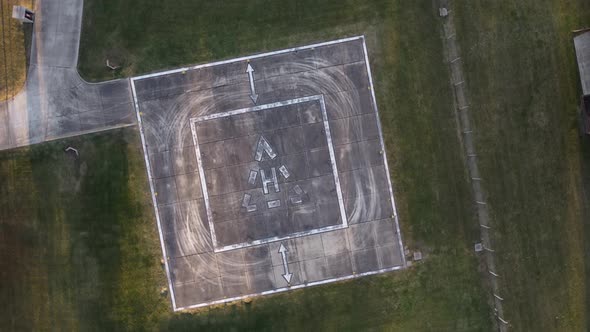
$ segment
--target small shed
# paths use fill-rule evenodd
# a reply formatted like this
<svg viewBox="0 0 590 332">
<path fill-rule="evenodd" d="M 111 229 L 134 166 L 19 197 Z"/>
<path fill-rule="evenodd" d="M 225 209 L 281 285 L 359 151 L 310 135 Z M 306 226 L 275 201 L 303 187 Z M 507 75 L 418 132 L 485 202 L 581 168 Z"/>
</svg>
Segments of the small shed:
<svg viewBox="0 0 590 332">
<path fill-rule="evenodd" d="M 580 128 L 582 133 L 590 135 L 590 28 L 574 31 L 574 43 L 582 91 L 580 101 Z"/>
</svg>

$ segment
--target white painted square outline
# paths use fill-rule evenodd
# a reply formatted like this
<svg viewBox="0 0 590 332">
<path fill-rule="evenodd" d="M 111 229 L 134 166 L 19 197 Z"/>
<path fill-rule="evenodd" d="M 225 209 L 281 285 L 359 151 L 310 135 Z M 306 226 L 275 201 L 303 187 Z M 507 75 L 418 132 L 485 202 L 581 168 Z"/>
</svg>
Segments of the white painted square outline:
<svg viewBox="0 0 590 332">
<path fill-rule="evenodd" d="M 261 105 L 229 111 L 216 113 L 198 117 L 190 118 L 190 125 L 197 161 L 202 192 L 214 251 L 216 253 L 259 245 L 305 236 L 322 233 L 335 230 L 347 228 L 348 224 L 340 183 L 331 134 L 326 109 L 323 95 L 314 95 Z M 317 228 L 310 230 L 291 233 L 283 236 L 277 236 L 219 247 L 209 201 L 208 189 L 202 162 L 196 125 L 198 123 L 247 113 L 273 109 L 290 105 L 294 105 L 311 101 L 315 101 L 319 102 L 322 115 L 322 121 L 326 135 L 326 139 L 330 157 L 330 162 L 335 183 L 338 203 L 340 212 L 341 224 Z"/>
<path fill-rule="evenodd" d="M 133 104 L 136 114 L 146 167 L 152 202 L 154 209 L 161 249 L 164 259 L 164 263 L 172 305 L 172 310 L 175 312 L 231 302 L 253 297 L 285 292 L 297 289 L 326 284 L 339 281 L 349 280 L 371 275 L 403 269 L 407 266 L 406 257 L 402 255 L 402 264 L 398 266 L 339 277 L 274 289 L 257 293 L 221 299 L 203 303 L 190 305 L 183 307 L 178 307 L 176 301 L 167 254 L 154 187 L 154 182 L 148 153 L 140 108 L 134 81 L 184 72 L 191 70 L 232 63 L 302 50 L 359 40 L 362 41 L 365 63 L 369 78 L 369 82 L 373 103 L 373 111 L 376 116 L 381 146 L 385 149 L 382 127 L 378 113 L 378 108 L 366 44 L 364 35 L 356 36 L 313 44 L 246 56 L 225 60 L 184 67 L 142 75 L 130 78 L 131 91 L 133 99 Z M 402 252 L 404 247 L 399 222 L 391 178 L 387 176 L 391 204 L 394 212 L 394 218 L 399 247 Z M 383 158 L 386 171 L 390 174 L 387 158 L 384 153 Z"/>
</svg>

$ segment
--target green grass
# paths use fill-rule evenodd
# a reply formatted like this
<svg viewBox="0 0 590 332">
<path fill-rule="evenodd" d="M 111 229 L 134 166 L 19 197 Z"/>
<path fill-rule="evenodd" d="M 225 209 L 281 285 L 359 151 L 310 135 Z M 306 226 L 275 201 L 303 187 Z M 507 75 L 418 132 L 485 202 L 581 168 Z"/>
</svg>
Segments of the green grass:
<svg viewBox="0 0 590 332">
<path fill-rule="evenodd" d="M 44 144 L 0 154 L 0 233 L 0 266 L 2 287 L 0 291 L 0 300 L 6 305 L 0 316 L 0 326 L 5 330 L 115 330 L 123 321 L 131 330 L 164 311 L 168 300 L 159 296 L 159 288 L 166 284 L 159 262 L 159 251 L 153 215 L 148 206 L 149 192 L 143 173 L 143 165 L 136 131 L 128 130 Z M 63 151 L 69 144 L 81 150 L 80 160 Z"/>
<path fill-rule="evenodd" d="M 3 286 L 0 290 L 0 300 L 7 305 L 0 315 L 0 326 L 4 330 L 130 330 L 245 330 L 260 331 L 293 330 L 349 330 L 385 329 L 395 331 L 485 331 L 489 329 L 488 308 L 485 302 L 474 257 L 460 244 L 435 249 L 424 263 L 409 270 L 257 299 L 252 304 L 230 305 L 189 314 L 172 314 L 168 299 L 158 293 L 166 284 L 164 272 L 159 262 L 160 253 L 155 224 L 151 208 L 138 134 L 134 129 L 123 129 L 104 134 L 91 135 L 0 153 L 0 197 L 0 276 Z M 66 146 L 75 146 L 81 153 L 79 160 L 64 152 Z M 455 236 L 448 241 L 462 239 Z"/>
<path fill-rule="evenodd" d="M 132 129 L 0 153 L 0 272 L 0 299 L 9 306 L 0 315 L 0 326 L 8 329 L 185 330 L 330 330 L 461 331 L 490 330 L 490 312 L 471 247 L 477 233 L 453 110 L 448 74 L 443 58 L 436 7 L 429 1 L 188 1 L 164 2 L 129 0 L 114 2 L 87 0 L 79 67 L 85 79 L 98 80 L 136 74 L 192 63 L 204 62 L 357 34 L 366 34 L 405 241 L 427 252 L 425 263 L 406 271 L 258 299 L 249 305 L 232 305 L 184 314 L 171 314 L 168 300 L 158 294 L 165 281 L 159 262 L 159 248 L 137 136 Z M 584 1 L 457 1 L 457 25 L 470 94 L 480 162 L 496 227 L 497 249 L 506 316 L 515 331 L 586 331 L 589 255 L 585 255 L 584 237 L 590 232 L 584 222 L 590 214 L 589 143 L 581 144 L 576 131 L 577 77 L 570 31 L 586 25 L 590 18 L 590 6 Z M 81 163 L 76 163 L 61 152 L 66 143 L 82 147 Z M 123 68 L 113 73 L 104 67 L 105 58 L 114 59 Z"/>
<path fill-rule="evenodd" d="M 590 159 L 587 152 L 583 152 L 577 132 L 577 121 L 579 84 L 571 31 L 590 25 L 590 4 L 586 1 L 545 1 L 479 1 L 457 2 L 458 30 L 472 104 L 481 172 L 485 182 L 497 232 L 499 261 L 506 317 L 517 331 L 582 331 L 587 329 L 586 281 L 588 277 L 584 270 L 584 237 L 590 234 L 584 227 L 582 212 L 589 207 L 588 196 L 582 196 L 590 187 L 582 182 L 582 169 L 588 170 Z"/>
<path fill-rule="evenodd" d="M 135 0 L 111 1 L 86 0 L 79 68 L 86 79 L 98 80 L 152 71 L 189 63 L 202 62 L 352 35 L 366 34 L 405 242 L 426 252 L 426 260 L 413 269 L 256 299 L 251 305 L 229 305 L 186 314 L 171 314 L 168 300 L 158 294 L 165 281 L 159 262 L 159 247 L 136 131 L 126 130 L 0 153 L 0 186 L 1 197 L 0 224 L 11 231 L 4 242 L 1 279 L 0 300 L 11 305 L 0 314 L 0 326 L 45 330 L 197 330 L 296 330 L 487 331 L 491 329 L 490 309 L 478 269 L 480 264 L 472 252 L 475 222 L 456 129 L 447 69 L 444 64 L 436 10 L 431 1 L 262 1 L 206 1 L 180 0 L 173 3 Z M 82 150 L 80 166 L 64 155 L 62 149 L 70 143 Z M 117 60 L 123 69 L 114 73 L 104 69 L 105 56 Z"/>
</svg>

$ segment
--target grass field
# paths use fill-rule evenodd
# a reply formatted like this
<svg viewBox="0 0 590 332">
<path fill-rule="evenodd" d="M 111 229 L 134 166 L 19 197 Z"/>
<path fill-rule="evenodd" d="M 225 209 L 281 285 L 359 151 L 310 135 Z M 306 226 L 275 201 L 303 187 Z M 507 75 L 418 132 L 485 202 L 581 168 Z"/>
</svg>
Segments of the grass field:
<svg viewBox="0 0 590 332">
<path fill-rule="evenodd" d="M 505 302 L 505 315 L 516 331 L 587 331 L 587 288 L 585 267 L 590 251 L 585 251 L 584 240 L 590 233 L 584 223 L 583 211 L 589 207 L 588 187 L 588 174 L 590 162 L 588 144 L 582 147 L 577 133 L 578 89 L 579 84 L 571 31 L 590 26 L 590 3 L 586 1 L 479 1 L 457 2 L 456 11 L 458 28 L 469 89 L 471 94 L 480 165 L 497 227 L 498 252 Z"/>
<path fill-rule="evenodd" d="M 10 198 L 0 200 L 0 264 L 1 278 L 0 301 L 9 305 L 0 313 L 0 326 L 5 330 L 172 330 L 228 330 L 238 328 L 245 330 L 363 330 L 374 328 L 396 331 L 484 331 L 489 328 L 488 311 L 479 283 L 474 260 L 461 245 L 450 246 L 445 250 L 437 250 L 422 264 L 411 270 L 258 299 L 249 305 L 225 306 L 192 314 L 172 314 L 168 299 L 158 293 L 166 284 L 165 275 L 159 261 L 160 253 L 156 227 L 149 203 L 149 195 L 138 135 L 134 128 L 86 136 L 0 153 L 0 197 Z M 80 159 L 64 152 L 66 146 L 73 146 L 80 150 Z"/>
<path fill-rule="evenodd" d="M 23 87 L 26 77 L 26 58 L 25 53 L 26 47 L 25 43 L 27 40 L 25 37 L 27 30 L 30 35 L 30 25 L 24 26 L 19 22 L 11 18 L 13 5 L 21 5 L 29 8 L 33 8 L 33 0 L 0 0 L 0 101 L 8 99 L 14 96 Z"/>
<path fill-rule="evenodd" d="M 33 330 L 68 330 L 75 328 L 94 330 L 291 330 L 490 331 L 491 325 L 490 310 L 473 251 L 475 222 L 455 124 L 447 70 L 444 64 L 435 8 L 430 1 L 304 1 L 279 3 L 275 1 L 174 1 L 174 7 L 164 2 L 120 1 L 115 3 L 95 0 L 86 0 L 79 70 L 86 79 L 101 80 L 117 75 L 130 75 L 188 63 L 203 62 L 357 34 L 366 34 L 394 181 L 398 206 L 406 243 L 425 251 L 426 261 L 405 271 L 256 299 L 253 303 L 218 307 L 195 313 L 171 314 L 168 299 L 159 294 L 165 277 L 159 262 L 159 247 L 137 132 L 130 129 L 0 153 L 0 190 L 4 198 L 0 207 L 0 224 L 3 229 L 1 281 L 0 299 L 10 307 L 0 313 L 0 326 L 29 328 Z M 104 57 L 117 58 L 124 68 L 114 73 L 104 69 Z M 83 151 L 78 163 L 63 153 L 63 147 L 72 144 Z"/>
</svg>

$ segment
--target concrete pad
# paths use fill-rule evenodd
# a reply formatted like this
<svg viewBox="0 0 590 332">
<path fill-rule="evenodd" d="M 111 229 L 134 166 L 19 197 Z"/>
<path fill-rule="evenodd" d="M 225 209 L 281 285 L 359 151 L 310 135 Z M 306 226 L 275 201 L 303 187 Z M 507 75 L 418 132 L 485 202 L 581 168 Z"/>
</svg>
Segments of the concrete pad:
<svg viewBox="0 0 590 332">
<path fill-rule="evenodd" d="M 271 56 L 260 59 L 254 59 L 250 62 L 255 71 L 256 77 L 265 78 L 288 75 L 289 74 L 316 69 L 315 60 L 315 50 L 311 49 L 301 50 Z"/>
<path fill-rule="evenodd" d="M 394 221 L 391 219 L 386 219 L 373 222 L 374 228 L 376 235 L 376 244 L 379 246 L 394 245 L 398 243 L 398 240 Z"/>
<path fill-rule="evenodd" d="M 373 223 L 362 223 L 360 224 L 351 225 L 347 230 L 350 242 L 351 250 L 355 251 L 363 249 L 370 248 L 375 246 L 375 238 L 374 227 L 375 227 Z"/>
<path fill-rule="evenodd" d="M 361 141 L 370 140 L 375 140 L 379 139 L 379 132 L 377 122 L 377 116 L 374 114 L 364 114 L 357 117 L 358 121 L 360 121 L 360 130 L 358 133 L 358 137 L 355 137 L 356 140 L 363 140 Z"/>
<path fill-rule="evenodd" d="M 335 147 L 335 157 L 338 170 L 341 173 L 359 169 L 360 168 L 366 167 L 366 161 L 362 158 L 358 157 L 363 155 L 363 153 L 359 146 L 359 143 L 349 143 L 351 144 L 346 144 Z"/>
<path fill-rule="evenodd" d="M 326 147 L 325 149 L 313 150 L 306 153 L 306 157 L 308 161 L 309 165 L 309 176 L 316 177 L 329 174 L 332 172 L 332 168 L 331 161 L 328 149 Z"/>
<path fill-rule="evenodd" d="M 298 104 L 299 114 L 302 124 L 308 124 L 315 123 L 323 121 L 323 117 L 321 109 L 320 104 L 316 102 L 307 102 Z"/>
<path fill-rule="evenodd" d="M 344 118 L 336 120 L 330 121 L 330 129 L 333 134 L 333 139 L 334 145 L 338 145 L 347 144 L 359 141 L 360 134 L 362 130 L 362 125 L 360 116 L 354 116 L 352 117 Z"/>
<path fill-rule="evenodd" d="M 165 75 L 149 80 L 144 80 L 136 82 L 136 89 L 137 97 L 143 100 L 149 100 L 172 97 L 184 93 L 186 90 L 186 82 L 184 82 L 184 77 L 179 73 L 175 74 Z"/>
<path fill-rule="evenodd" d="M 60 137 L 65 135 L 70 132 L 76 132 L 80 131 L 80 122 L 79 115 L 76 113 L 70 115 L 50 118 L 48 123 L 47 132 L 47 137 Z"/>
<path fill-rule="evenodd" d="M 228 246 L 246 241 L 246 235 L 241 231 L 245 231 L 245 226 L 243 222 L 238 220 L 231 220 L 218 223 L 214 226 L 217 238 L 217 246 Z"/>
<path fill-rule="evenodd" d="M 356 62 L 364 60 L 362 45 L 358 45 L 348 46 L 351 44 L 360 44 L 361 41 L 342 44 L 335 44 L 316 48 L 316 60 L 317 58 L 319 68 Z"/>
<path fill-rule="evenodd" d="M 176 176 L 175 179 L 178 195 L 182 199 L 193 200 L 198 199 L 202 197 L 201 185 L 200 180 L 198 173 L 190 173 Z"/>
<path fill-rule="evenodd" d="M 7 114 L 7 110 L 5 105 L 0 104 L 0 146 L 6 146 L 10 144 L 9 138 L 10 136 L 8 123 Z"/>
<path fill-rule="evenodd" d="M 276 287 L 274 271 L 273 266 L 269 265 L 265 266 L 246 271 L 246 275 L 248 282 L 249 293 L 257 293 L 265 291 L 271 290 Z"/>
<path fill-rule="evenodd" d="M 403 264 L 402 251 L 399 250 L 399 246 L 395 244 L 391 244 L 393 245 L 389 245 L 381 247 L 377 247 L 377 252 L 380 264 L 380 268 L 383 269 L 400 266 L 404 265 Z"/>
<path fill-rule="evenodd" d="M 383 147 L 378 139 L 374 139 L 372 140 L 362 141 L 358 143 L 359 149 L 359 156 L 364 162 L 361 166 L 367 167 L 371 167 L 380 166 L 384 164 L 384 151 Z"/>
<path fill-rule="evenodd" d="M 290 175 L 288 179 L 284 179 L 282 176 L 279 180 L 283 183 L 287 183 L 304 180 L 305 179 L 312 176 L 309 172 L 307 163 L 306 162 L 305 154 L 301 153 L 288 156 L 281 157 L 276 165 L 272 165 L 276 167 L 285 166 L 288 171 Z M 330 158 L 326 150 L 326 158 Z"/>
<path fill-rule="evenodd" d="M 383 192 L 388 191 L 387 173 L 384 166 L 377 166 L 370 168 L 363 168 L 347 172 L 339 173 L 340 184 L 343 196 L 348 198 L 360 196 L 366 196 L 374 194 L 378 192 Z"/>
<path fill-rule="evenodd" d="M 175 298 L 177 307 L 184 307 L 196 303 L 208 302 L 222 297 L 222 282 L 220 278 L 211 279 L 199 278 L 195 282 L 174 286 Z"/>
<path fill-rule="evenodd" d="M 317 223 L 320 228 L 325 227 L 332 226 L 336 226 L 342 224 L 340 206 L 337 200 L 336 199 L 326 202 L 318 203 L 317 210 L 318 211 L 317 218 Z"/>
<path fill-rule="evenodd" d="M 350 251 L 346 231 L 342 230 L 338 230 L 336 231 L 326 232 L 321 235 L 325 255 L 328 256 L 344 253 Z"/>
<path fill-rule="evenodd" d="M 310 282 L 322 280 L 327 278 L 326 271 L 326 262 L 324 257 L 317 258 L 301 261 L 299 263 L 301 271 L 302 276 L 301 276 L 303 283 Z"/>
<path fill-rule="evenodd" d="M 155 180 L 155 193 L 157 193 L 156 199 L 159 205 L 162 204 L 167 204 L 174 203 L 178 200 L 176 188 L 176 184 L 173 177 L 164 178 Z"/>
<path fill-rule="evenodd" d="M 216 224 L 222 222 L 230 220 L 234 220 L 238 218 L 240 210 L 243 197 L 240 193 L 234 193 L 230 194 L 210 197 L 209 201 L 212 219 L 211 222 Z"/>
<path fill-rule="evenodd" d="M 323 123 L 315 123 L 303 126 L 303 134 L 305 138 L 305 147 L 309 150 L 320 148 L 327 146 L 326 134 Z"/>
<path fill-rule="evenodd" d="M 79 113 L 79 103 L 76 96 L 72 94 L 72 89 L 63 89 L 65 90 L 56 91 L 53 95 L 49 96 L 44 101 L 47 108 L 49 110 L 48 115 L 51 117 L 55 117 L 70 116 Z"/>
<path fill-rule="evenodd" d="M 250 270 L 255 269 L 261 268 L 265 266 L 272 266 L 272 262 L 271 258 L 270 249 L 268 245 L 261 245 L 263 246 L 249 247 L 244 249 L 243 254 L 244 264 L 246 268 Z"/>
<path fill-rule="evenodd" d="M 285 287 L 296 285 L 303 283 L 302 279 L 302 275 L 299 264 L 298 262 L 290 262 L 288 265 L 289 271 L 292 275 L 290 285 L 283 276 L 285 272 L 283 265 L 279 265 L 273 266 L 274 277 L 275 281 L 276 288 L 280 288 Z"/>
<path fill-rule="evenodd" d="M 220 168 L 226 165 L 226 158 L 225 154 L 226 150 L 225 145 L 225 141 L 216 141 L 210 143 L 200 144 L 199 147 L 201 154 L 202 165 L 205 170 L 216 168 Z"/>
<path fill-rule="evenodd" d="M 79 113 L 80 127 L 80 131 L 90 131 L 96 128 L 101 128 L 105 126 L 104 114 L 100 111 L 91 111 L 89 112 Z"/>
<path fill-rule="evenodd" d="M 206 183 L 209 195 L 213 197 L 214 196 L 222 195 L 240 191 L 245 184 L 243 180 L 243 176 L 235 173 L 232 169 L 228 168 L 219 168 L 206 171 L 205 172 Z"/>
<path fill-rule="evenodd" d="M 224 297 L 232 297 L 249 294 L 250 292 L 248 285 L 248 279 L 245 271 L 232 271 L 231 273 L 223 274 L 221 275 L 221 279 Z"/>
<path fill-rule="evenodd" d="M 323 246 L 322 239 L 320 234 L 297 238 L 294 241 L 295 246 L 297 249 L 297 260 L 299 261 L 313 259 L 321 257 L 324 255 L 324 251 Z"/>
<path fill-rule="evenodd" d="M 103 110 L 105 121 L 105 127 L 128 125 L 135 124 L 137 120 L 136 116 L 132 113 L 133 107 L 132 103 L 126 103 L 122 104 L 118 104 L 111 107 Z"/>
<path fill-rule="evenodd" d="M 180 208 L 179 204 L 169 204 L 165 205 L 159 205 L 158 209 L 160 221 L 162 227 L 162 231 L 166 234 L 174 234 L 178 231 L 180 231 L 180 223 L 182 219 Z"/>
<path fill-rule="evenodd" d="M 297 226 L 299 226 L 297 219 L 301 217 L 301 215 L 297 210 L 293 210 L 290 215 L 285 211 L 282 213 L 265 213 L 266 223 L 266 229 L 268 237 L 282 237 L 297 231 L 307 230 Z M 308 220 L 309 219 L 304 217 L 300 219 Z M 314 226 L 310 225 L 309 230 Z"/>
<path fill-rule="evenodd" d="M 220 303 L 230 299 L 320 281 L 332 281 L 366 272 L 376 273 L 382 268 L 395 267 L 403 258 L 396 226 L 390 218 L 393 211 L 376 110 L 365 59 L 363 39 L 352 39 L 347 41 L 252 57 L 249 61 L 255 73 L 248 75 L 246 58 L 133 79 L 141 117 L 146 149 L 149 154 L 166 250 L 174 257 L 169 263 L 174 283 L 183 286 L 176 302 L 200 306 L 214 300 Z M 122 88 L 118 98 L 110 98 L 108 103 L 124 105 Z M 289 285 L 283 276 L 287 269 L 293 274 Z M 255 86 L 258 99 L 252 98 L 251 83 Z M 205 287 L 205 281 L 217 283 L 215 287 Z"/>
<path fill-rule="evenodd" d="M 373 113 L 374 111 L 371 92 L 367 87 L 359 90 L 354 89 L 349 91 L 342 91 L 325 95 L 325 100 L 328 119 L 333 120 L 369 113 Z"/>
<path fill-rule="evenodd" d="M 195 149 L 191 146 L 186 148 L 176 149 L 172 152 L 173 166 L 175 174 L 180 175 L 188 173 L 193 173 L 198 171 L 198 167 L 197 162 Z"/>
<path fill-rule="evenodd" d="M 354 251 L 352 256 L 353 258 L 355 270 L 356 273 L 363 273 L 378 270 L 379 268 L 377 253 L 376 249 L 373 247 L 371 248 L 365 249 L 357 251 Z"/>
<path fill-rule="evenodd" d="M 125 104 L 132 104 L 131 92 L 128 80 L 123 79 L 107 82 L 99 85 L 98 89 L 104 109 L 110 109 L 116 105 Z"/>
<path fill-rule="evenodd" d="M 150 165 L 152 169 L 152 177 L 156 179 L 168 177 L 174 175 L 173 166 L 171 159 L 171 151 L 164 151 L 160 152 L 153 153 L 149 155 L 150 159 Z"/>
<path fill-rule="evenodd" d="M 229 140 L 225 146 L 226 150 L 225 162 L 225 166 L 237 165 L 239 164 L 248 163 L 252 161 L 253 152 L 252 154 L 253 147 L 255 147 L 259 138 L 253 135 L 249 136 L 244 136 Z"/>
<path fill-rule="evenodd" d="M 257 115 L 259 127 L 255 129 L 261 132 L 269 132 L 296 126 L 300 124 L 298 104 L 294 104 L 265 110 L 255 113 Z"/>
<path fill-rule="evenodd" d="M 211 142 L 219 141 L 227 139 L 232 138 L 235 131 L 233 122 L 231 117 L 225 117 L 223 118 L 215 119 L 198 123 L 196 125 L 196 132 L 199 139 L 200 144 Z"/>
<path fill-rule="evenodd" d="M 177 204 L 180 208 L 183 220 L 183 225 L 186 229 L 202 231 L 209 231 L 208 226 L 209 228 L 204 200 L 202 199 L 198 199 L 191 201 L 185 201 Z M 211 234 L 207 233 L 201 236 L 204 237 L 209 238 Z"/>
<path fill-rule="evenodd" d="M 346 213 L 348 217 L 348 223 L 353 224 L 366 222 L 383 219 L 392 218 L 393 214 L 393 208 L 389 196 L 389 192 L 383 191 L 379 193 L 353 197 L 344 199 Z"/>
<path fill-rule="evenodd" d="M 170 259 L 171 272 L 174 279 L 174 284 L 179 284 L 190 283 L 200 279 L 200 278 L 213 279 L 217 278 L 219 276 L 219 272 L 217 268 L 217 264 L 214 255 L 210 253 L 193 255 Z"/>
<path fill-rule="evenodd" d="M 319 213 L 317 207 L 313 206 L 306 206 L 291 210 L 290 221 L 290 226 L 293 230 L 293 232 L 298 232 L 311 231 L 316 228 L 320 227 L 317 222 Z"/>
<path fill-rule="evenodd" d="M 216 254 L 218 265 L 219 270 L 221 274 L 231 274 L 236 271 L 241 271 L 245 270 L 244 265 L 244 250 L 232 250 L 234 251 L 229 251 L 218 253 Z"/>
<path fill-rule="evenodd" d="M 325 269 L 325 273 L 327 278 L 337 278 L 350 275 L 353 273 L 352 263 L 350 255 L 348 252 L 346 252 L 325 257 L 326 265 Z"/>
<path fill-rule="evenodd" d="M 243 226 L 242 230 L 242 234 L 245 238 L 246 242 L 251 242 L 257 240 L 263 239 L 268 237 L 266 226 L 266 222 L 264 218 L 259 216 L 248 216 L 244 218 L 241 222 Z"/>
<path fill-rule="evenodd" d="M 283 264 L 282 256 L 279 251 L 280 245 L 283 244 L 287 250 L 286 254 L 287 260 L 289 264 L 296 262 L 300 260 L 298 253 L 298 247 L 295 239 L 290 239 L 277 242 L 272 242 L 268 244 L 269 250 L 271 256 L 272 266 L 282 266 Z"/>
<path fill-rule="evenodd" d="M 276 153 L 283 156 L 288 155 L 295 154 L 304 151 L 304 144 L 303 133 L 301 129 L 297 127 L 292 128 L 280 129 L 273 132 L 266 137 L 268 141 L 275 149 Z"/>
</svg>

